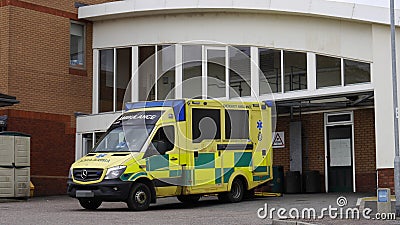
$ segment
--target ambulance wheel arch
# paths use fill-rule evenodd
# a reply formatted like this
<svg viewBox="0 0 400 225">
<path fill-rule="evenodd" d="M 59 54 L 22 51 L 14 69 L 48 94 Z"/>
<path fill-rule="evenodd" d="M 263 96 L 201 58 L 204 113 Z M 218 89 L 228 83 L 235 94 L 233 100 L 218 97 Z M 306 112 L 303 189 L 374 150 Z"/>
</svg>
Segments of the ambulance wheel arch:
<svg viewBox="0 0 400 225">
<path fill-rule="evenodd" d="M 137 182 L 138 183 L 141 183 L 145 185 L 149 188 L 151 197 L 151 199 L 150 203 L 156 203 L 156 199 L 157 199 L 156 195 L 156 191 L 153 183 L 150 179 L 144 176 L 140 176 L 132 182 L 131 192 Z M 128 198 L 127 201 L 129 200 Z"/>
<path fill-rule="evenodd" d="M 229 184 L 231 187 L 228 192 L 223 192 L 218 194 L 218 197 L 219 201 L 224 202 L 236 203 L 242 201 L 245 197 L 247 190 L 247 182 L 245 177 L 241 175 L 238 175 L 233 178 L 232 182 Z"/>
<path fill-rule="evenodd" d="M 228 185 L 228 192 L 231 191 L 232 186 L 233 182 L 235 179 L 239 179 L 242 180 L 243 184 L 244 192 L 248 190 L 249 184 L 248 179 L 247 179 L 245 174 L 241 171 L 236 171 L 238 172 L 234 172 L 232 176 L 230 177 Z"/>
</svg>

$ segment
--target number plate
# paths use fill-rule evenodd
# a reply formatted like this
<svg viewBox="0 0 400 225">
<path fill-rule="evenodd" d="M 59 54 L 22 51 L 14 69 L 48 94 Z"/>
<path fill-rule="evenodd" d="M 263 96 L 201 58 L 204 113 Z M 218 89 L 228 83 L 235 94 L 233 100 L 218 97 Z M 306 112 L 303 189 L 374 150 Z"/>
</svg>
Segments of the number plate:
<svg viewBox="0 0 400 225">
<path fill-rule="evenodd" d="M 90 197 L 94 197 L 94 195 L 93 191 L 89 190 L 77 190 L 76 193 L 76 197 L 79 198 L 84 197 L 88 198 Z"/>
</svg>

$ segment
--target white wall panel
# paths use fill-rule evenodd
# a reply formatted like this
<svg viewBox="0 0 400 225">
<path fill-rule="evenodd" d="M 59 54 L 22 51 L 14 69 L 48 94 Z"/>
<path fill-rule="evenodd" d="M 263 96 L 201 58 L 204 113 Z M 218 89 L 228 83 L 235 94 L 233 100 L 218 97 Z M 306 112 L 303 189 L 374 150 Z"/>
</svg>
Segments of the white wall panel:
<svg viewBox="0 0 400 225">
<path fill-rule="evenodd" d="M 169 43 L 177 43 L 198 40 L 207 40 L 235 45 L 251 45 L 316 52 L 347 58 L 353 58 L 372 62 L 372 51 L 364 46 L 371 46 L 371 25 L 357 22 L 345 22 L 339 20 L 306 16 L 280 15 L 276 14 L 224 13 L 193 13 L 191 14 L 181 14 L 146 17 L 136 17 L 95 22 L 94 27 L 93 48 L 100 48 L 146 44 Z"/>
<path fill-rule="evenodd" d="M 372 49 L 374 55 L 373 59 L 374 65 L 373 63 L 374 84 L 375 91 L 374 95 L 375 103 L 375 124 L 376 146 L 376 157 L 377 169 L 384 168 L 393 168 L 394 162 L 394 136 L 392 97 L 390 49 L 390 30 L 388 26 L 377 25 L 373 25 L 372 33 L 373 37 L 373 45 Z"/>
</svg>

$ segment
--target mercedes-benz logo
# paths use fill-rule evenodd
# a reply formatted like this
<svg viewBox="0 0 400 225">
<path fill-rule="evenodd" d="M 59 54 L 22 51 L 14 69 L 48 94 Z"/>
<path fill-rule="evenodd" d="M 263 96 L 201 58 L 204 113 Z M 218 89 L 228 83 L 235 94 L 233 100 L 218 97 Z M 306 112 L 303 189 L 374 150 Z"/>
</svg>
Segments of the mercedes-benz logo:
<svg viewBox="0 0 400 225">
<path fill-rule="evenodd" d="M 82 179 L 86 179 L 88 174 L 87 170 L 85 168 L 83 171 L 82 169 L 81 177 Z"/>
</svg>

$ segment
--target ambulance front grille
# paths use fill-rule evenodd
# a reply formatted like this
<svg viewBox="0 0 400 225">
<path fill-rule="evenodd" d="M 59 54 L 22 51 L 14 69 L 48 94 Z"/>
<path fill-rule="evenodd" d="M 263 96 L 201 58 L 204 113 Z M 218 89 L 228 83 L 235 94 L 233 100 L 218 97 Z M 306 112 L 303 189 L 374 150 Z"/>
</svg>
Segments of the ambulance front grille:
<svg viewBox="0 0 400 225">
<path fill-rule="evenodd" d="M 86 182 L 89 181 L 95 181 L 100 179 L 102 175 L 103 171 L 102 169 L 89 169 L 85 168 L 83 169 L 73 169 L 73 176 L 75 180 L 80 181 Z"/>
</svg>

